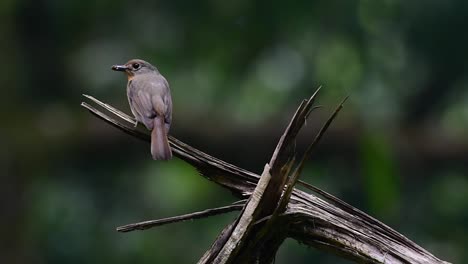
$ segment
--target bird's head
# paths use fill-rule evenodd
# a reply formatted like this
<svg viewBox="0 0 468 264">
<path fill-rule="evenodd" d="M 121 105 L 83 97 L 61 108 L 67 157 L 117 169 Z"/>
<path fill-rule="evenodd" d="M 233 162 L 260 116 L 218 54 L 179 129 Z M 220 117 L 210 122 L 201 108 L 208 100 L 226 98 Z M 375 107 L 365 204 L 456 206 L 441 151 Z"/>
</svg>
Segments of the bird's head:
<svg viewBox="0 0 468 264">
<path fill-rule="evenodd" d="M 143 60 L 137 59 L 132 59 L 125 64 L 123 65 L 114 65 L 112 66 L 112 70 L 125 72 L 129 79 L 131 79 L 136 75 L 138 75 L 148 73 L 158 72 L 156 68 L 157 67 L 155 67 L 149 63 Z"/>
</svg>

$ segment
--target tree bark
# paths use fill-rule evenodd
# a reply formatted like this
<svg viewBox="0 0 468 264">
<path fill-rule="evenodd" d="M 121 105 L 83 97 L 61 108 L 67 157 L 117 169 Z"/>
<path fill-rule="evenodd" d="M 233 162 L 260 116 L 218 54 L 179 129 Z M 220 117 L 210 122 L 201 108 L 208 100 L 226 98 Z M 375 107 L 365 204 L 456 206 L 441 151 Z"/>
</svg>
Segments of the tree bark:
<svg viewBox="0 0 468 264">
<path fill-rule="evenodd" d="M 225 208 L 217 208 L 173 218 L 149 221 L 119 227 L 118 231 L 130 231 L 173 222 L 209 216 L 226 211 L 243 209 L 239 217 L 225 228 L 198 263 L 271 263 L 277 250 L 286 237 L 290 237 L 304 244 L 362 263 L 448 263 L 437 258 L 421 247 L 381 222 L 320 189 L 298 180 L 304 162 L 343 104 L 341 104 L 314 140 L 300 161 L 296 163 L 294 146 L 296 135 L 303 125 L 312 108 L 316 93 L 309 99 L 303 101 L 280 140 L 269 164 L 266 164 L 261 176 L 218 159 L 192 147 L 172 137 L 169 138 L 174 155 L 190 164 L 198 170 L 202 176 L 231 191 L 233 195 L 244 200 Z M 149 135 L 134 127 L 134 120 L 130 117 L 114 108 L 101 102 L 90 96 L 85 96 L 97 105 L 117 116 L 120 120 L 115 119 L 84 102 L 82 106 L 108 123 L 130 135 L 149 142 Z M 308 188 L 313 193 L 308 193 L 295 188 L 296 182 Z"/>
</svg>

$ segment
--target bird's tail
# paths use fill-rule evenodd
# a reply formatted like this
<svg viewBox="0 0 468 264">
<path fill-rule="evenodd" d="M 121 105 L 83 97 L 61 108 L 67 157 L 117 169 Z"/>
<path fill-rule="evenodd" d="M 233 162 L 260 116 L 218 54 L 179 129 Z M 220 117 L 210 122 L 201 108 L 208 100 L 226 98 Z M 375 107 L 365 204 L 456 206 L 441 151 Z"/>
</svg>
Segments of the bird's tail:
<svg viewBox="0 0 468 264">
<path fill-rule="evenodd" d="M 172 153 L 168 141 L 164 121 L 164 117 L 160 116 L 156 116 L 153 121 L 154 123 L 153 129 L 151 133 L 151 153 L 154 160 L 168 160 L 172 158 Z"/>
</svg>

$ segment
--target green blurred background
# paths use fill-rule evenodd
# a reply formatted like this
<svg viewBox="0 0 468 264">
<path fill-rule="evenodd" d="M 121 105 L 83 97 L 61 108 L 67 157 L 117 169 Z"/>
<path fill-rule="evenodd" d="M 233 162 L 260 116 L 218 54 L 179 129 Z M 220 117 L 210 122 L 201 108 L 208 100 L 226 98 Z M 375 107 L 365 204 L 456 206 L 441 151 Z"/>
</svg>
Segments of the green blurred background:
<svg viewBox="0 0 468 264">
<path fill-rule="evenodd" d="M 278 139 L 300 101 L 322 85 L 319 102 L 324 108 L 313 113 L 297 143 L 301 152 L 338 102 L 348 93 L 351 98 L 310 161 L 302 178 L 378 218 L 441 258 L 456 263 L 468 263 L 468 138 L 468 0 L 424 1 L 385 0 L 259 1 L 209 1 L 37 0 L 23 1 L 1 0 L 0 5 L 0 50 L 1 54 L 0 141 L 0 263 L 193 263 L 199 259 L 225 225 L 235 218 L 235 213 L 203 220 L 175 224 L 142 232 L 120 234 L 115 231 L 116 226 L 138 221 L 166 217 L 234 202 L 229 192 L 202 178 L 188 165 L 176 158 L 167 163 L 151 161 L 149 146 L 118 131 L 92 116 L 80 106 L 82 93 L 90 94 L 129 113 L 125 91 L 126 79 L 123 74 L 111 71 L 109 66 L 135 58 L 145 59 L 156 65 L 171 83 L 174 105 L 172 135 L 215 156 L 258 173 L 269 160 Z M 278 253 L 276 263 L 350 263 L 288 239 Z"/>
</svg>

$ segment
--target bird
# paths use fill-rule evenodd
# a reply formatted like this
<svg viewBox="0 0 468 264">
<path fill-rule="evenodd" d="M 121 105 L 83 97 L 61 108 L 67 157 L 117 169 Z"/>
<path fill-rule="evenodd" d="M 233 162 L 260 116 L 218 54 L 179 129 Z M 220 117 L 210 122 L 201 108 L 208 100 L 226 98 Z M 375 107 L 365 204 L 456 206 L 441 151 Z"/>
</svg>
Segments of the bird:
<svg viewBox="0 0 468 264">
<path fill-rule="evenodd" d="M 135 117 L 137 126 L 139 122 L 144 124 L 147 129 L 151 131 L 151 155 L 154 160 L 168 160 L 172 158 L 172 152 L 168 140 L 168 134 L 172 120 L 172 101 L 170 89 L 168 82 L 163 75 L 160 74 L 157 68 L 148 62 L 140 59 L 133 59 L 122 65 L 113 65 L 111 70 L 124 72 L 127 76 L 128 80 L 127 85 L 127 95 L 131 111 Z"/>
</svg>

